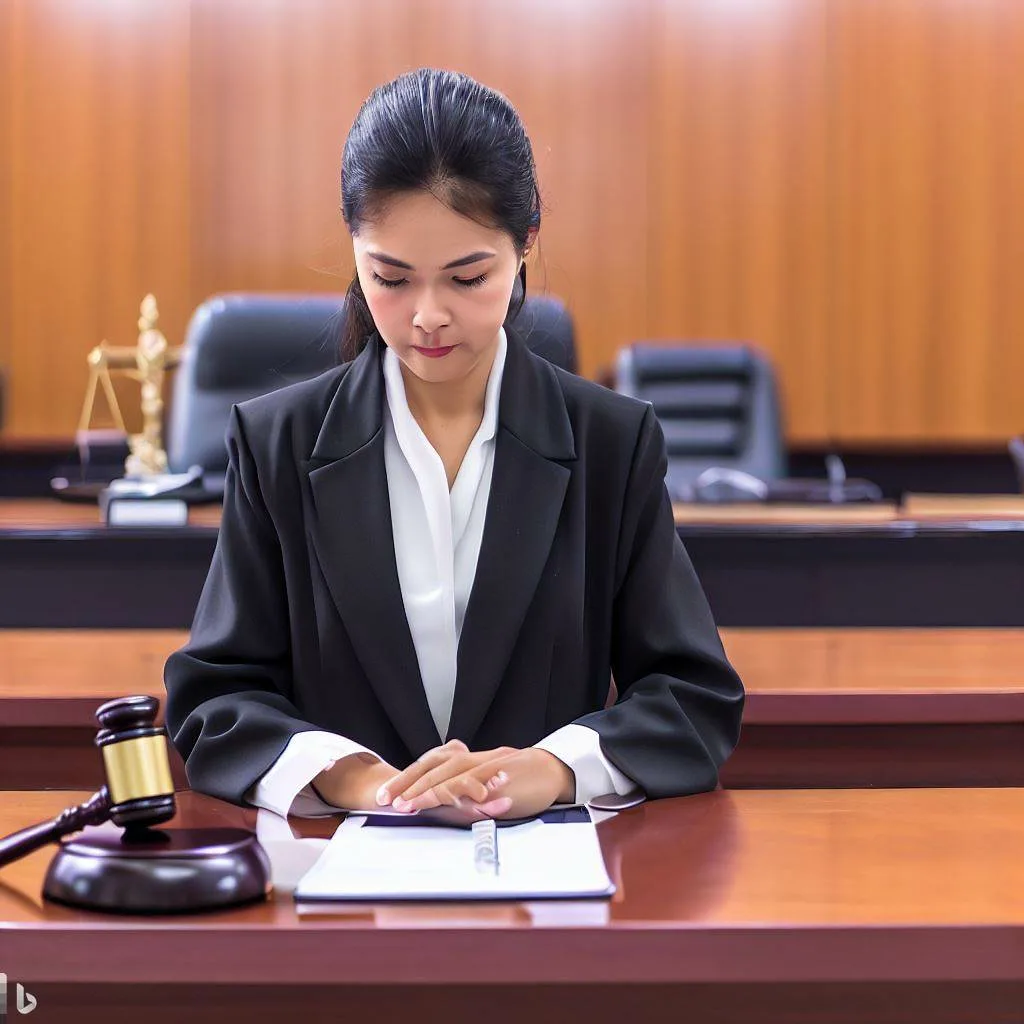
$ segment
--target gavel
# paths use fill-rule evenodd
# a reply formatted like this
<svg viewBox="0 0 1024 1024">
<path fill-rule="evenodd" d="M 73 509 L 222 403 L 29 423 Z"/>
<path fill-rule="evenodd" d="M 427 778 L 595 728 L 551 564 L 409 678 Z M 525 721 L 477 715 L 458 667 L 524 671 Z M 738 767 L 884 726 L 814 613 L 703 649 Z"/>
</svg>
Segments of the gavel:
<svg viewBox="0 0 1024 1024">
<path fill-rule="evenodd" d="M 119 698 L 104 703 L 95 713 L 101 727 L 95 741 L 102 754 L 107 782 L 85 802 L 60 812 L 55 818 L 29 827 L 0 840 L 0 867 L 55 841 L 61 843 L 44 880 L 43 893 L 50 900 L 91 909 L 132 913 L 192 911 L 227 907 L 264 898 L 271 890 L 269 861 L 250 830 L 226 827 L 161 830 L 154 828 L 175 817 L 176 805 L 164 727 L 155 725 L 159 702 L 150 695 Z M 87 834 L 65 843 L 61 839 L 84 829 Z"/>
</svg>

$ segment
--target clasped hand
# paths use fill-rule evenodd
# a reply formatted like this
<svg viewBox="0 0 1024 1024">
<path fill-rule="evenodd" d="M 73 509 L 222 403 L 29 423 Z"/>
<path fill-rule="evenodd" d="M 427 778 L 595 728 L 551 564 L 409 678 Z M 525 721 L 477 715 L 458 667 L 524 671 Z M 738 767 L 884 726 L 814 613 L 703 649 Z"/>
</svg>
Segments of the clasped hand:
<svg viewBox="0 0 1024 1024">
<path fill-rule="evenodd" d="M 457 739 L 428 751 L 402 772 L 366 754 L 345 758 L 337 764 L 346 777 L 342 801 L 330 793 L 338 793 L 339 773 L 325 772 L 315 780 L 327 799 L 360 811 L 388 807 L 406 813 L 443 807 L 448 816 L 465 822 L 490 817 L 518 818 L 538 814 L 556 802 L 571 802 L 575 796 L 575 775 L 561 760 L 543 749 L 503 747 L 474 752 Z"/>
</svg>

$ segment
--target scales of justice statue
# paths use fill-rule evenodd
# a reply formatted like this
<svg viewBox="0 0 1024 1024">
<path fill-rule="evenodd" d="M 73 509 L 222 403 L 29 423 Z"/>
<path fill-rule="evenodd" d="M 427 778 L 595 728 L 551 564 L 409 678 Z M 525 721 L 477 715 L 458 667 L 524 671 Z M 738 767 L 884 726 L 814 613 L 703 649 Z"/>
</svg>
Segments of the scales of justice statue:
<svg viewBox="0 0 1024 1024">
<path fill-rule="evenodd" d="M 138 340 L 134 347 L 108 345 L 105 339 L 88 354 L 89 378 L 85 399 L 78 427 L 80 439 L 88 434 L 92 420 L 98 383 L 102 387 L 115 423 L 127 438 L 130 453 L 125 463 L 125 478 L 147 480 L 167 474 L 167 456 L 163 444 L 163 382 L 166 371 L 178 365 L 182 359 L 183 346 L 172 347 L 156 326 L 159 314 L 155 297 L 148 293 L 141 303 Z M 111 373 L 119 373 L 138 381 L 141 386 L 142 433 L 128 434 L 111 381 Z"/>
</svg>

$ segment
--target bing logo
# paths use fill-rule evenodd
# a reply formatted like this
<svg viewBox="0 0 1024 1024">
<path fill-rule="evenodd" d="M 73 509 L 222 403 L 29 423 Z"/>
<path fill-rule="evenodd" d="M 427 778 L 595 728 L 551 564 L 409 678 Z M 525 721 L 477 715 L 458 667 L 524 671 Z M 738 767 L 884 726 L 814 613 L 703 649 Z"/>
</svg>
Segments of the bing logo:
<svg viewBox="0 0 1024 1024">
<path fill-rule="evenodd" d="M 31 993 L 27 992 L 22 984 L 18 983 L 15 986 L 15 1006 L 18 1014 L 25 1015 L 30 1013 L 37 1007 L 37 1000 Z M 8 990 L 7 977 L 6 973 L 0 973 L 0 1024 L 7 1024 L 8 1018 L 8 1001 L 7 996 Z"/>
</svg>

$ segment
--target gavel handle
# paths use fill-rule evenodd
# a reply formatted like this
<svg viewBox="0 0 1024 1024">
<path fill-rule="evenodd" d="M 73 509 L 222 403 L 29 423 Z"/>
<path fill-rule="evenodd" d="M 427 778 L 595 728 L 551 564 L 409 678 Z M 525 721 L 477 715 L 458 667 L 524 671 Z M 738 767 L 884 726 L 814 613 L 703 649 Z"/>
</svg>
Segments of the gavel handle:
<svg viewBox="0 0 1024 1024">
<path fill-rule="evenodd" d="M 112 803 L 108 788 L 104 787 L 82 804 L 64 810 L 55 818 L 21 830 L 0 840 L 0 867 L 12 862 L 49 843 L 57 841 L 64 836 L 80 830 L 86 826 L 100 824 L 109 819 Z"/>
</svg>

